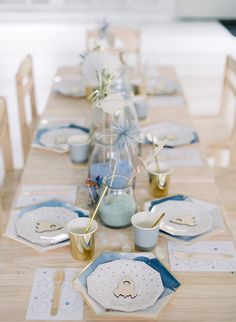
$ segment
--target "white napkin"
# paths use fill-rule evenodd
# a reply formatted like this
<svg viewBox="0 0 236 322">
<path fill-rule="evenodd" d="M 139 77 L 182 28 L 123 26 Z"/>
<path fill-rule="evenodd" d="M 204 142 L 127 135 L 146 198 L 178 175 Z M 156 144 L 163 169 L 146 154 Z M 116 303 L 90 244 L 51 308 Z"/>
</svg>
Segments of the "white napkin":
<svg viewBox="0 0 236 322">
<path fill-rule="evenodd" d="M 83 320 L 83 301 L 81 297 L 78 292 L 74 290 L 71 281 L 77 277 L 79 272 L 78 269 L 65 269 L 65 277 L 62 286 L 59 307 L 58 312 L 56 316 L 51 316 L 50 312 L 51 308 L 54 289 L 54 276 L 57 268 L 38 268 L 35 273 L 35 276 L 29 301 L 26 319 L 29 320 Z"/>
</svg>

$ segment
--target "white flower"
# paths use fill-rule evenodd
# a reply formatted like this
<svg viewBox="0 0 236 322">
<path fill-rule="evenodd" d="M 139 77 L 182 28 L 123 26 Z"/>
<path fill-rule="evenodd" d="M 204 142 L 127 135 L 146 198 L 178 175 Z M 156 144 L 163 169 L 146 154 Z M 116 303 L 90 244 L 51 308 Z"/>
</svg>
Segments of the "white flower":
<svg viewBox="0 0 236 322">
<path fill-rule="evenodd" d="M 101 72 L 102 69 L 105 69 L 109 74 L 114 76 L 115 77 L 117 76 L 120 68 L 120 65 L 118 57 L 106 52 L 97 51 L 93 51 L 88 54 L 84 59 L 82 66 L 82 71 L 85 78 L 86 78 L 89 85 L 96 88 L 99 86 L 99 81 L 97 75 L 97 74 Z"/>
</svg>

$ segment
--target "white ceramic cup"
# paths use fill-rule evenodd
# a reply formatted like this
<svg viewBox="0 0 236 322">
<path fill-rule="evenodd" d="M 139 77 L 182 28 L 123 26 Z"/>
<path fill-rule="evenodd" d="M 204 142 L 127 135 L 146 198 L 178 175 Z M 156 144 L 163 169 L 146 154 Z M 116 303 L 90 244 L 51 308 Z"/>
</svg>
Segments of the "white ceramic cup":
<svg viewBox="0 0 236 322">
<path fill-rule="evenodd" d="M 148 105 L 147 99 L 145 95 L 137 95 L 133 97 L 133 101 L 137 114 L 138 118 L 141 119 L 145 119 L 147 117 L 149 108 L 149 103 Z"/>
<path fill-rule="evenodd" d="M 134 243 L 136 248 L 143 251 L 148 251 L 152 250 L 156 247 L 158 239 L 159 231 L 160 226 L 159 225 L 153 228 L 151 228 L 151 227 L 159 217 L 160 216 L 155 213 L 145 212 L 141 212 L 134 214 L 131 219 L 131 222 L 133 226 L 134 238 Z"/>
<path fill-rule="evenodd" d="M 73 163 L 81 163 L 87 161 L 89 154 L 89 149 L 91 140 L 89 139 L 89 135 L 85 133 L 84 134 L 78 135 L 74 135 L 68 138 L 67 142 L 68 142 L 70 153 L 70 158 Z"/>
</svg>

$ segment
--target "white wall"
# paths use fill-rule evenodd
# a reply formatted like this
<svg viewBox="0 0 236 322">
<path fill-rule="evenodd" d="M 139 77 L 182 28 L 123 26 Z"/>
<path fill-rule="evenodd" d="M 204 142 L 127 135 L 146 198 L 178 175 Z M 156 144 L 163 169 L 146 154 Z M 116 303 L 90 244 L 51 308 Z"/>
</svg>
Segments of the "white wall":
<svg viewBox="0 0 236 322">
<path fill-rule="evenodd" d="M 141 46 L 143 61 L 158 64 L 168 64 L 176 67 L 188 101 L 191 112 L 195 114 L 207 113 L 216 113 L 219 105 L 224 62 L 227 53 L 236 54 L 236 40 L 217 22 L 177 22 L 173 21 L 153 24 L 140 24 L 142 39 Z M 37 101 L 39 110 L 42 111 L 45 107 L 54 74 L 59 65 L 78 65 L 78 54 L 85 49 L 85 30 L 95 25 L 84 24 L 72 21 L 67 23 L 61 22 L 30 22 L 0 23 L 0 95 L 6 96 L 8 103 L 8 110 L 13 148 L 14 165 L 21 168 L 22 164 L 21 144 L 15 84 L 15 75 L 20 62 L 28 53 L 32 54 L 34 63 Z"/>
<path fill-rule="evenodd" d="M 206 17 L 215 18 L 222 18 L 220 19 L 226 18 L 230 19 L 236 18 L 236 0 L 177 0 L 177 12 L 180 17 L 193 18 L 202 18 Z"/>
<path fill-rule="evenodd" d="M 109 20 L 114 23 L 130 24 L 131 23 L 139 25 L 144 23 L 147 24 L 152 24 L 158 21 L 164 21 L 172 19 L 176 16 L 176 0 L 45 0 L 45 4 L 38 4 L 38 2 L 33 0 L 22 0 L 22 4 L 17 4 L 17 0 L 12 0 L 10 3 L 6 0 L 0 0 L 0 21 L 14 22 L 17 21 L 27 21 L 70 22 L 93 23 L 109 15 Z"/>
</svg>

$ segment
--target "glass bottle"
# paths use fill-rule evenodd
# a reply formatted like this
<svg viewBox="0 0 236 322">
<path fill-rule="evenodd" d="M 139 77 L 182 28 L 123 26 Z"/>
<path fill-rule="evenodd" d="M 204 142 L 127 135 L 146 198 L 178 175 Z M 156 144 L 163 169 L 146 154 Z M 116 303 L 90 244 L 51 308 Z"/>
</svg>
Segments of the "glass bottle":
<svg viewBox="0 0 236 322">
<path fill-rule="evenodd" d="M 120 123 L 124 120 L 129 123 L 133 122 L 138 125 L 138 119 L 136 111 L 134 106 L 132 100 L 128 99 L 118 99 L 113 97 L 109 98 L 109 96 L 106 101 L 106 105 L 108 109 L 105 110 L 102 106 L 103 102 L 98 102 L 93 104 L 92 111 L 92 118 L 91 137 L 95 137 L 94 136 L 96 132 L 103 132 L 110 129 L 113 122 Z M 109 111 L 109 105 L 113 112 Z M 119 106 L 123 107 L 119 109 Z"/>
<path fill-rule="evenodd" d="M 103 181 L 105 186 L 109 187 L 108 188 L 105 195 L 99 208 L 99 215 L 102 223 L 106 226 L 112 228 L 122 228 L 127 227 L 131 225 L 131 218 L 136 211 L 136 203 L 133 192 L 132 184 L 129 177 L 121 175 L 106 176 Z"/>
<path fill-rule="evenodd" d="M 94 145 L 92 153 L 89 162 L 89 170 L 88 177 L 95 181 L 101 180 L 106 176 L 112 175 L 113 173 L 130 177 L 133 171 L 133 164 L 131 155 L 129 150 L 126 148 L 119 152 L 115 151 L 114 146 L 115 134 L 110 130 L 106 130 L 102 132 L 97 132 L 94 137 Z"/>
</svg>

